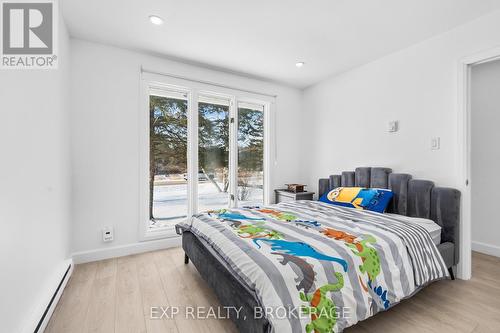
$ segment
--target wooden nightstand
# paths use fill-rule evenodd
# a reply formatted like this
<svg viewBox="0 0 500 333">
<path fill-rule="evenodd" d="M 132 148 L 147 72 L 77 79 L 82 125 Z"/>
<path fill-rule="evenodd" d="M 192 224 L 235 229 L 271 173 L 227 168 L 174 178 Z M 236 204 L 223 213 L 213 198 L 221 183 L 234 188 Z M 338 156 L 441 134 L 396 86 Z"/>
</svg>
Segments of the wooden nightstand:
<svg viewBox="0 0 500 333">
<path fill-rule="evenodd" d="M 288 191 L 284 189 L 276 189 L 275 192 L 275 201 L 276 203 L 283 202 L 301 200 L 313 200 L 313 198 L 314 192 L 300 192 L 296 193 Z"/>
</svg>

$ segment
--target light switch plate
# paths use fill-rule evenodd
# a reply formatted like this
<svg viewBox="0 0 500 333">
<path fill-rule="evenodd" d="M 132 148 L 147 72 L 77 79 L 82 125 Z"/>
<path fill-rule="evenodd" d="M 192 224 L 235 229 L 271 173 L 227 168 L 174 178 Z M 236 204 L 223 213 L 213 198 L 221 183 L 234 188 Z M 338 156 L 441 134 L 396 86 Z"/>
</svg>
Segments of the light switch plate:
<svg viewBox="0 0 500 333">
<path fill-rule="evenodd" d="M 440 148 L 440 137 L 433 137 L 431 140 L 431 150 L 439 150 Z"/>
<path fill-rule="evenodd" d="M 388 126 L 388 132 L 397 132 L 398 130 L 398 121 L 389 121 Z"/>
</svg>

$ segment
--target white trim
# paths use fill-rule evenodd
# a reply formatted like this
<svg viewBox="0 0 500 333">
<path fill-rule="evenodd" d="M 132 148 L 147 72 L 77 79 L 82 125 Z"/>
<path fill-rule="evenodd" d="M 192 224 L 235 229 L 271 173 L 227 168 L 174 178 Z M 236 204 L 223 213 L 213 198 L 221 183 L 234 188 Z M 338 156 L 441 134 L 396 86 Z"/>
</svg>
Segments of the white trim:
<svg viewBox="0 0 500 333">
<path fill-rule="evenodd" d="M 149 86 L 147 81 L 141 78 L 140 82 L 139 117 L 138 121 L 139 145 L 139 175 L 138 179 L 139 197 L 139 210 L 138 237 L 139 241 L 149 240 L 146 234 L 147 228 L 146 221 L 149 221 L 149 190 L 148 186 L 149 176 L 149 112 L 145 112 L 149 107 Z"/>
<path fill-rule="evenodd" d="M 187 139 L 187 155 L 188 187 L 188 217 L 196 214 L 198 207 L 198 170 L 199 172 L 198 163 L 198 95 L 199 95 L 197 91 L 189 90 L 188 97 L 188 115 L 187 126 L 188 130 Z"/>
<path fill-rule="evenodd" d="M 42 291 L 42 295 L 36 304 L 34 311 L 32 311 L 30 318 L 27 323 L 22 332 L 26 333 L 30 333 L 34 332 L 44 313 L 66 272 L 69 265 L 70 267 L 68 273 L 62 282 L 61 286 L 55 296 L 53 301 L 48 310 L 37 332 L 44 332 L 47 325 L 60 298 L 69 279 L 72 274 L 74 265 L 72 259 L 67 259 L 62 262 L 49 282 L 46 288 Z"/>
<path fill-rule="evenodd" d="M 472 250 L 471 231 L 471 199 L 470 186 L 472 182 L 470 169 L 471 161 L 471 132 L 470 128 L 471 118 L 470 95 L 470 86 L 471 66 L 495 60 L 500 58 L 500 47 L 496 47 L 464 58 L 459 61 L 458 70 L 458 145 L 459 145 L 457 157 L 458 155 L 459 176 L 459 187 L 462 193 L 462 208 L 460 228 L 460 261 L 457 267 L 457 274 L 458 278 L 466 280 L 470 279 L 472 275 L 471 250 Z"/>
<path fill-rule="evenodd" d="M 475 251 L 486 254 L 498 257 L 500 257 L 500 246 L 485 243 L 473 241 L 472 244 L 472 250 Z"/>
<path fill-rule="evenodd" d="M 498 47 L 491 48 L 469 56 L 463 58 L 461 62 L 464 64 L 471 65 L 476 65 L 496 60 L 500 58 L 500 46 L 496 46 Z"/>
<path fill-rule="evenodd" d="M 172 224 L 165 227 L 154 229 L 146 230 L 148 229 L 144 228 L 143 237 L 144 238 L 139 240 L 142 241 L 146 241 L 162 239 L 167 238 L 176 237 L 177 235 L 176 231 L 175 230 L 175 226 Z M 144 219 L 145 223 L 149 223 L 151 221 L 145 220 Z M 149 208 L 148 211 L 149 213 Z"/>
<path fill-rule="evenodd" d="M 263 182 L 264 189 L 263 194 L 264 192 L 264 205 L 268 205 L 274 202 L 274 190 L 271 185 L 271 180 L 273 177 L 272 169 L 271 165 L 276 163 L 276 160 L 273 160 L 273 148 L 277 149 L 276 148 L 276 136 L 275 129 L 276 131 L 275 120 L 276 104 L 273 102 L 268 102 L 264 104 L 264 163 L 263 167 L 264 173 L 263 175 L 264 179 L 264 184 Z"/>
<path fill-rule="evenodd" d="M 247 89 L 238 87 L 230 86 L 212 81 L 200 80 L 183 76 L 170 73 L 146 69 L 141 66 L 141 73 L 146 73 L 156 75 L 169 77 L 173 79 L 188 81 L 216 87 L 226 89 L 237 90 L 241 92 L 246 92 L 252 94 L 260 95 L 275 98 L 277 97 L 277 94 L 273 94 L 262 92 Z"/>
<path fill-rule="evenodd" d="M 470 192 L 470 186 L 466 185 L 468 180 L 470 183 L 470 176 L 469 159 L 470 155 L 469 151 L 470 147 L 469 143 L 470 139 L 469 120 L 469 99 L 468 95 L 469 89 L 469 73 L 470 69 L 468 64 L 460 63 L 458 70 L 458 143 L 459 147 L 458 151 L 459 181 L 459 188 L 462 194 L 462 199 L 460 225 L 460 236 L 459 262 L 457 266 L 457 277 L 461 279 L 467 280 L 471 278 L 471 233 Z"/>
<path fill-rule="evenodd" d="M 230 179 L 229 186 L 230 191 L 229 206 L 232 207 L 238 207 L 238 185 L 237 187 L 238 179 L 238 143 L 237 136 L 238 124 L 239 120 L 238 116 L 238 109 L 236 97 L 232 96 L 230 104 L 230 108 L 229 139 L 229 175 Z M 233 122 L 230 120 L 233 119 Z"/>
<path fill-rule="evenodd" d="M 79 264 L 89 262 L 124 256 L 146 252 L 181 246 L 181 236 L 176 236 L 157 240 L 153 240 L 146 242 L 140 242 L 95 250 L 85 251 L 73 253 L 72 257 L 75 264 Z"/>
</svg>

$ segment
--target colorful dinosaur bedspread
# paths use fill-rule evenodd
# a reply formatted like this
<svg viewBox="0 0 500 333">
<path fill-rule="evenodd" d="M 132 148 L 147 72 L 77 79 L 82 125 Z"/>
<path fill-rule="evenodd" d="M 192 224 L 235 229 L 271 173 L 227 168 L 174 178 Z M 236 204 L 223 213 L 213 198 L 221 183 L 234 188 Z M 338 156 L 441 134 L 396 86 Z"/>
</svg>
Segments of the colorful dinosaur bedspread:
<svg viewBox="0 0 500 333">
<path fill-rule="evenodd" d="M 388 308 L 414 293 L 416 289 L 430 282 L 447 277 L 448 273 L 442 258 L 427 231 L 423 228 L 392 216 L 331 205 L 313 201 L 297 201 L 262 207 L 250 207 L 239 209 L 225 209 L 199 214 L 181 226 L 207 241 L 228 264 L 235 274 L 255 292 L 262 307 L 256 313 L 264 314 L 270 323 L 274 332 L 340 332 L 345 328 Z"/>
</svg>

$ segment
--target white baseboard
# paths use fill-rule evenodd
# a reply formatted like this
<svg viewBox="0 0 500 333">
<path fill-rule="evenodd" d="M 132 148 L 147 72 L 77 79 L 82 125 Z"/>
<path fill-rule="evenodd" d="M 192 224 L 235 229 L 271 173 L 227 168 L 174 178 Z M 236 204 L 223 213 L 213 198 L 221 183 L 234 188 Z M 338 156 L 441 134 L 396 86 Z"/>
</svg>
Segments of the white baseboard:
<svg viewBox="0 0 500 333">
<path fill-rule="evenodd" d="M 488 244 L 480 242 L 472 241 L 472 250 L 475 251 L 486 254 L 498 257 L 500 257 L 500 246 Z"/>
<path fill-rule="evenodd" d="M 75 264 L 85 263 L 95 261 L 124 256 L 163 249 L 181 246 L 181 236 L 177 236 L 163 239 L 147 241 L 123 245 L 101 249 L 73 253 L 72 257 Z"/>
<path fill-rule="evenodd" d="M 42 292 L 40 297 L 34 308 L 34 311 L 31 312 L 31 316 L 23 330 L 26 333 L 40 333 L 44 331 L 51 317 L 69 279 L 73 271 L 73 263 L 72 259 L 67 259 L 60 264 L 51 280 Z"/>
</svg>

